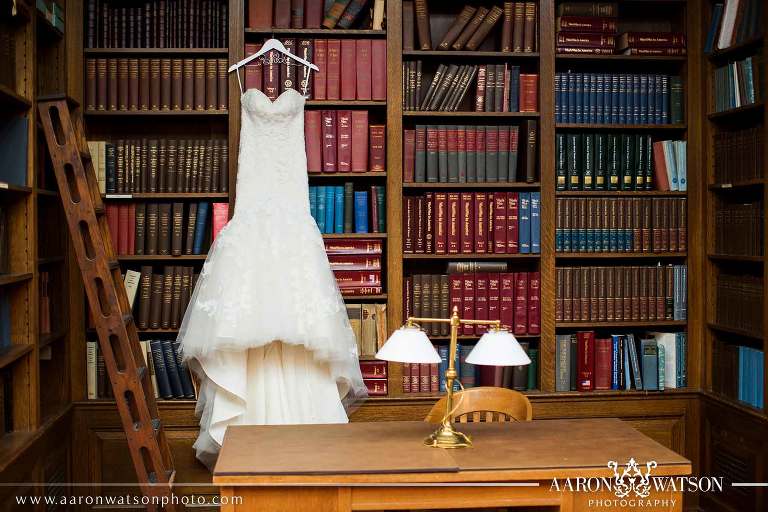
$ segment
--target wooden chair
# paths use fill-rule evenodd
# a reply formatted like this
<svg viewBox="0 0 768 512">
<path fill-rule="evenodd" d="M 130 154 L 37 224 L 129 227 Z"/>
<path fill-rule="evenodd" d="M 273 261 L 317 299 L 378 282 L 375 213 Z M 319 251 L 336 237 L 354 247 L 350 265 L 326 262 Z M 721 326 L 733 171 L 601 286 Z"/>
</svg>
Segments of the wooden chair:
<svg viewBox="0 0 768 512">
<path fill-rule="evenodd" d="M 458 423 L 482 422 L 532 421 L 532 407 L 526 396 L 519 392 L 510 389 L 495 387 L 474 387 L 454 394 L 454 406 L 460 405 L 453 415 L 454 421 Z M 442 397 L 433 407 L 424 420 L 431 423 L 440 423 L 445 413 L 447 397 Z"/>
</svg>

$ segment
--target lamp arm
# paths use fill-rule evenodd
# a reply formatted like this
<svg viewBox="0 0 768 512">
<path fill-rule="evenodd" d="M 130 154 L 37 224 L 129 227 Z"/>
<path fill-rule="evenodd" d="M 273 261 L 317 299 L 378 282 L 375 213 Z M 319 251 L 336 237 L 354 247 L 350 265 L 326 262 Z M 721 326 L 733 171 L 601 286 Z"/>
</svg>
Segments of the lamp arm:
<svg viewBox="0 0 768 512">
<path fill-rule="evenodd" d="M 502 326 L 500 320 L 483 320 L 463 319 L 459 319 L 459 324 L 474 325 L 492 325 L 498 327 Z"/>
<path fill-rule="evenodd" d="M 409 317 L 406 322 L 410 326 L 414 324 L 427 323 L 446 323 L 450 324 L 452 319 L 433 318 Z"/>
</svg>

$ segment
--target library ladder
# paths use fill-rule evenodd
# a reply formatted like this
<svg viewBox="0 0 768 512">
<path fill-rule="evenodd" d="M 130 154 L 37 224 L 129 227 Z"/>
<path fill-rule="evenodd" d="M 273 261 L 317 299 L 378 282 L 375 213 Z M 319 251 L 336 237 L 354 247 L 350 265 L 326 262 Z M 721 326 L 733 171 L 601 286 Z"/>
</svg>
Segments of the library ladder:
<svg viewBox="0 0 768 512">
<path fill-rule="evenodd" d="M 165 510 L 175 512 L 181 510 L 173 501 L 171 494 L 175 474 L 171 453 L 159 417 L 145 357 L 140 347 L 136 328 L 111 239 L 105 211 L 84 133 L 82 117 L 76 102 L 63 96 L 43 96 L 38 100 L 38 110 L 58 185 L 60 195 L 97 333 L 107 372 L 109 376 L 141 490 L 154 503 L 167 503 Z M 147 510 L 159 510 L 159 506 L 150 506 Z"/>
</svg>

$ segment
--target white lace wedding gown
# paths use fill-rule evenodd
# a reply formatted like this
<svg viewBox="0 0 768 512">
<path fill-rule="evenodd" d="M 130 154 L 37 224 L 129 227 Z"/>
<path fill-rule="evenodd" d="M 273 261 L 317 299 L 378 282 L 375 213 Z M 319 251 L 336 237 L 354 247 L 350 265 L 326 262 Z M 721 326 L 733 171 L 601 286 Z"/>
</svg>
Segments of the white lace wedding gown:
<svg viewBox="0 0 768 512">
<path fill-rule="evenodd" d="M 354 334 L 325 252 L 323 241 L 309 208 L 306 159 L 304 141 L 304 96 L 290 88 L 272 103 L 260 90 L 252 89 L 242 95 L 242 118 L 236 204 L 233 217 L 217 236 L 202 269 L 179 332 L 184 358 L 201 379 L 196 413 L 200 416 L 200 434 L 194 445 L 199 459 L 212 468 L 228 425 L 253 424 L 347 423 L 346 407 L 367 395 L 361 376 Z"/>
</svg>

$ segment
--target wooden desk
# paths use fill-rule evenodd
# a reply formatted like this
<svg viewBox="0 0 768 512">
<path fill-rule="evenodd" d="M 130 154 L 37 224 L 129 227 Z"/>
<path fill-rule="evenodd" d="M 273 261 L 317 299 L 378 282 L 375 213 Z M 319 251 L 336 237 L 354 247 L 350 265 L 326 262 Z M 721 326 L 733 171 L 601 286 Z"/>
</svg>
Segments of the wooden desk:
<svg viewBox="0 0 768 512">
<path fill-rule="evenodd" d="M 614 473 L 607 465 L 609 460 L 617 461 L 621 471 L 630 458 L 634 458 L 645 472 L 646 461 L 657 461 L 651 477 L 690 475 L 691 465 L 687 459 L 655 442 L 618 419 L 587 419 L 583 420 L 542 420 L 525 423 L 482 423 L 461 425 L 459 429 L 473 436 L 474 446 L 468 449 L 444 450 L 422 446 L 422 439 L 436 427 L 423 422 L 387 422 L 289 426 L 235 426 L 227 429 L 222 450 L 212 481 L 220 487 L 222 498 L 242 497 L 242 504 L 222 505 L 222 511 L 319 512 L 362 510 L 457 509 L 475 507 L 545 507 L 540 510 L 613 510 L 682 511 L 682 494 L 673 490 L 653 492 L 646 499 L 638 498 L 633 491 L 621 502 L 612 489 L 604 489 L 593 492 L 577 492 L 565 486 L 576 487 L 576 477 L 613 479 Z M 553 479 L 558 479 L 559 491 L 553 487 Z M 594 500 L 612 500 L 601 504 Z"/>
</svg>

